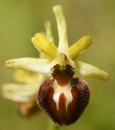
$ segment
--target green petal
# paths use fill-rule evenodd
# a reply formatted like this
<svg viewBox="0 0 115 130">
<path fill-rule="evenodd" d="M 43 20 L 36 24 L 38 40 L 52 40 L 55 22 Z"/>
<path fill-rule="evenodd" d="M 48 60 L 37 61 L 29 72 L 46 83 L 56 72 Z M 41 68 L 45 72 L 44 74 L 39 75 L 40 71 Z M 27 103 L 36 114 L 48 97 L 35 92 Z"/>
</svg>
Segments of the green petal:
<svg viewBox="0 0 115 130">
<path fill-rule="evenodd" d="M 59 5 L 55 6 L 53 8 L 54 13 L 56 18 L 58 31 L 59 39 L 59 46 L 58 47 L 59 53 L 65 53 L 67 51 L 68 47 L 67 31 L 66 22 L 64 15 L 62 6 Z"/>
<path fill-rule="evenodd" d="M 48 60 L 44 59 L 34 58 L 19 58 L 17 59 L 13 59 L 6 61 L 6 67 L 13 69 L 24 69 L 36 72 L 42 73 L 48 75 L 49 75 L 50 69 L 49 63 L 50 64 Z"/>
<path fill-rule="evenodd" d="M 75 61 L 76 71 L 76 76 L 78 74 L 82 77 L 97 78 L 98 79 L 107 80 L 108 78 L 108 74 L 104 71 L 92 65 L 79 61 Z"/>
<path fill-rule="evenodd" d="M 70 58 L 74 60 L 78 57 L 80 53 L 84 51 L 90 46 L 91 46 L 92 42 L 92 38 L 90 36 L 87 36 L 83 37 L 69 48 L 66 53 Z"/>
<path fill-rule="evenodd" d="M 39 52 L 43 52 L 47 58 L 47 59 L 51 61 L 52 60 L 58 55 L 58 50 L 56 46 L 52 43 L 49 42 L 42 34 L 38 33 L 36 34 L 35 35 L 32 39 L 32 41 L 34 45 Z"/>
</svg>

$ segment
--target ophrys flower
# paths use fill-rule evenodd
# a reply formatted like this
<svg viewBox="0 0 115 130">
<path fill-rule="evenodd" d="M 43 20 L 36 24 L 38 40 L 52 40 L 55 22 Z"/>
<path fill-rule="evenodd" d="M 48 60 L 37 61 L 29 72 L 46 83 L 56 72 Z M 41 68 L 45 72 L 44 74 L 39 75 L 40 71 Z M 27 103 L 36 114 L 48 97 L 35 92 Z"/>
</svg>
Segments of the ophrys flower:
<svg viewBox="0 0 115 130">
<path fill-rule="evenodd" d="M 74 76 L 86 77 L 90 77 L 102 79 L 107 80 L 108 78 L 108 74 L 102 70 L 96 67 L 86 63 L 77 60 L 79 55 L 84 51 L 92 44 L 92 40 L 90 36 L 86 36 L 82 38 L 77 42 L 71 46 L 68 45 L 67 32 L 66 23 L 62 8 L 61 6 L 56 6 L 53 8 L 56 18 L 59 37 L 59 44 L 57 48 L 53 43 L 53 39 L 50 27 L 50 23 L 47 23 L 47 31 L 49 35 L 46 37 L 39 33 L 38 33 L 32 38 L 32 42 L 39 52 L 43 52 L 46 58 L 47 59 L 31 58 L 24 58 L 8 60 L 5 65 L 9 68 L 22 69 L 31 70 L 32 71 L 41 73 L 45 75 L 50 76 L 50 78 L 44 81 L 41 85 L 38 91 L 37 101 L 39 106 L 43 109 L 46 113 L 56 124 L 61 126 L 68 125 L 75 122 L 81 115 L 85 109 L 88 104 L 89 100 L 90 94 L 88 86 L 86 82 L 79 78 L 75 78 Z"/>
</svg>

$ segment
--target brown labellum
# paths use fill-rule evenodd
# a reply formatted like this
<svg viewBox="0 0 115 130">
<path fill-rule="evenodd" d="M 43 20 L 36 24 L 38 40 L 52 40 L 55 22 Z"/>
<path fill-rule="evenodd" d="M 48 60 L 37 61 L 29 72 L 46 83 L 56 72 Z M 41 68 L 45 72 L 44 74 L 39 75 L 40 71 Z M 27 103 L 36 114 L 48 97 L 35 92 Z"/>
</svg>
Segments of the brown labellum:
<svg viewBox="0 0 115 130">
<path fill-rule="evenodd" d="M 61 66 L 57 64 L 57 65 L 52 68 L 54 69 L 51 69 L 51 73 L 53 77 L 52 79 L 48 79 L 43 82 L 39 89 L 37 98 L 38 104 L 45 112 L 56 124 L 60 126 L 69 125 L 75 122 L 81 115 L 84 111 L 87 105 L 88 105 L 90 94 L 88 86 L 86 83 L 86 82 L 79 78 L 72 78 L 73 74 L 74 74 L 74 70 L 70 65 L 62 66 Z"/>
</svg>

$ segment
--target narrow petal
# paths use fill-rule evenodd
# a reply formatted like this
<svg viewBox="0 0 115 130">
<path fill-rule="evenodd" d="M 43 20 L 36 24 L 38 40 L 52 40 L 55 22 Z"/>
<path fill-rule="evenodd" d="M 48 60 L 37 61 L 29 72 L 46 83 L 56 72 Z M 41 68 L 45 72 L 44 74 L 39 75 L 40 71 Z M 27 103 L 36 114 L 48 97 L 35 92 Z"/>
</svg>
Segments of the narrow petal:
<svg viewBox="0 0 115 130">
<path fill-rule="evenodd" d="M 45 23 L 46 33 L 46 38 L 47 38 L 49 42 L 54 43 L 54 39 L 52 34 L 51 25 L 50 21 L 46 21 Z"/>
<path fill-rule="evenodd" d="M 6 67 L 13 69 L 24 69 L 36 72 L 42 73 L 47 75 L 48 73 L 49 75 L 50 67 L 49 69 L 49 64 L 48 60 L 44 59 L 34 58 L 19 58 L 17 59 L 13 59 L 6 61 Z"/>
<path fill-rule="evenodd" d="M 90 46 L 91 46 L 92 42 L 92 38 L 90 36 L 86 36 L 84 37 L 83 37 L 69 48 L 66 53 L 70 58 L 74 60 L 75 59 L 79 56 L 80 53 L 84 51 Z"/>
<path fill-rule="evenodd" d="M 82 77 L 97 78 L 98 79 L 107 80 L 108 78 L 108 74 L 104 71 L 92 65 L 79 61 L 75 61 L 76 71 L 77 72 L 76 75 L 77 73 Z"/>
<path fill-rule="evenodd" d="M 1 91 L 3 96 L 4 97 L 11 100 L 19 102 L 24 102 L 35 101 L 36 99 L 36 95 L 38 88 L 39 87 L 33 86 L 20 84 L 16 84 L 10 83 L 12 84 L 8 83 L 10 84 L 5 84 L 1 87 Z"/>
<path fill-rule="evenodd" d="M 39 52 L 44 52 L 44 53 L 48 60 L 50 60 L 50 61 L 54 59 L 58 54 L 58 50 L 56 46 L 52 43 L 49 42 L 42 34 L 39 33 L 35 34 L 35 35 L 32 39 L 32 41 L 34 45 Z"/>
<path fill-rule="evenodd" d="M 63 9 L 62 6 L 56 5 L 58 6 L 54 6 L 53 9 L 54 13 L 56 18 L 58 31 L 59 37 L 59 44 L 58 48 L 60 53 L 65 53 L 67 51 L 68 47 L 67 32 L 66 21 L 63 13 Z"/>
</svg>

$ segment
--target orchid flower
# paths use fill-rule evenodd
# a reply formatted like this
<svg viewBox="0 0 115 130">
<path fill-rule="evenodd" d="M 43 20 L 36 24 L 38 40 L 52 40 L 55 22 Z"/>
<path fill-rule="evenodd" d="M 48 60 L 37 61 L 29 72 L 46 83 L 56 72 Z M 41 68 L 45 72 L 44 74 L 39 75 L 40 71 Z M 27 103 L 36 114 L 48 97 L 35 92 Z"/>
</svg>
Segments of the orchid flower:
<svg viewBox="0 0 115 130">
<path fill-rule="evenodd" d="M 40 86 L 38 90 L 37 98 L 37 102 L 39 106 L 49 117 L 53 122 L 60 126 L 69 125 L 75 122 L 81 115 L 84 111 L 87 106 L 89 101 L 90 93 L 88 85 L 85 81 L 77 77 L 89 77 L 96 78 L 104 80 L 108 80 L 108 74 L 104 71 L 94 66 L 84 62 L 78 60 L 79 55 L 92 45 L 92 39 L 89 35 L 83 37 L 72 45 L 73 46 L 69 46 L 68 42 L 67 33 L 66 21 L 64 16 L 62 7 L 58 5 L 53 7 L 53 10 L 56 18 L 59 38 L 59 42 L 58 47 L 55 46 L 51 30 L 51 26 L 49 21 L 45 24 L 46 28 L 46 31 L 48 35 L 46 37 L 39 33 L 35 34 L 36 35 L 32 38 L 32 42 L 36 49 L 40 52 L 44 53 L 45 57 L 45 59 L 37 58 L 25 58 L 13 59 L 6 61 L 6 67 L 13 69 L 23 69 L 44 74 L 44 75 L 50 77 L 44 81 Z"/>
<path fill-rule="evenodd" d="M 38 90 L 40 85 L 45 78 L 43 74 L 39 74 L 39 73 L 32 72 L 25 70 L 17 69 L 14 73 L 13 78 L 14 76 L 15 81 L 19 83 L 9 83 L 2 85 L 1 89 L 2 93 L 2 95 L 3 97 L 14 101 L 18 103 L 18 110 L 21 115 L 25 117 L 28 117 L 39 111 L 38 107 L 36 103 L 36 98 L 37 90 Z"/>
</svg>

